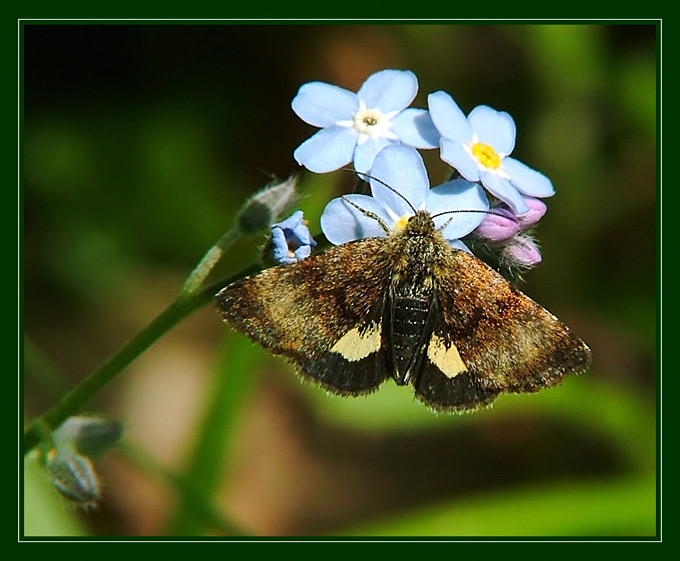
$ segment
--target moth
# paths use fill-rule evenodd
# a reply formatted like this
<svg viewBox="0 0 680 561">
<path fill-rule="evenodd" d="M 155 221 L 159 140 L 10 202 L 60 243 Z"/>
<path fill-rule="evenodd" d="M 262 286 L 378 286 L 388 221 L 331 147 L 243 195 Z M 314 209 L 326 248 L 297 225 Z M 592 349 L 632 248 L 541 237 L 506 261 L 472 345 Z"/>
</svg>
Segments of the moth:
<svg viewBox="0 0 680 561">
<path fill-rule="evenodd" d="M 588 346 L 548 311 L 515 288 L 496 271 L 466 251 L 453 249 L 437 228 L 428 211 L 416 210 L 406 224 L 384 238 L 372 237 L 346 243 L 290 264 L 275 266 L 225 287 L 215 297 L 224 319 L 236 329 L 275 354 L 283 356 L 295 365 L 302 376 L 337 394 L 352 396 L 371 393 L 390 377 L 400 386 L 411 385 L 416 398 L 435 410 L 465 411 L 487 406 L 502 392 L 532 392 L 558 384 L 566 374 L 586 371 L 592 357 Z"/>
</svg>

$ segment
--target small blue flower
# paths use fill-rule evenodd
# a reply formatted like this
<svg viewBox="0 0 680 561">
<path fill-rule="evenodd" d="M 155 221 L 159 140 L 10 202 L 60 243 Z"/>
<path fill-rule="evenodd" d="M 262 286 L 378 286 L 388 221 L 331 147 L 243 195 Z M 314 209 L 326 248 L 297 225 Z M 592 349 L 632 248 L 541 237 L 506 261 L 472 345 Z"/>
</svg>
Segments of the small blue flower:
<svg viewBox="0 0 680 561">
<path fill-rule="evenodd" d="M 466 117 L 452 98 L 446 92 L 438 91 L 428 96 L 428 101 L 431 117 L 441 136 L 440 144 L 441 158 L 455 168 L 465 178 L 471 181 L 480 181 L 488 191 L 507 204 L 518 216 L 530 210 L 522 196 L 539 197 L 547 197 L 554 194 L 554 189 L 550 180 L 545 176 L 513 158 L 509 157 L 515 145 L 516 129 L 514 121 L 508 113 L 497 111 L 487 106 L 478 106 Z"/>
<path fill-rule="evenodd" d="M 273 225 L 271 237 L 273 248 L 273 256 L 276 261 L 287 264 L 291 263 L 309 256 L 316 245 L 315 241 L 311 235 L 307 226 L 307 222 L 303 218 L 303 211 L 296 211 L 288 218 L 279 223 Z"/>
<path fill-rule="evenodd" d="M 356 93 L 327 83 L 313 82 L 302 85 L 292 103 L 292 109 L 302 120 L 321 129 L 297 148 L 294 153 L 296 161 L 313 172 L 322 173 L 337 170 L 353 161 L 355 170 L 361 172 L 368 172 L 377 153 L 386 146 L 393 144 L 404 144 L 420 148 L 435 148 L 439 146 L 439 136 L 426 109 L 406 108 L 414 100 L 418 87 L 417 77 L 412 72 L 387 69 L 371 75 Z"/>
<path fill-rule="evenodd" d="M 321 228 L 327 239 L 336 245 L 367 237 L 383 237 L 388 236 L 376 219 L 366 215 L 348 201 L 360 208 L 378 216 L 394 231 L 399 230 L 414 213 L 410 205 L 401 197 L 384 185 L 380 180 L 399 193 L 417 210 L 426 210 L 433 215 L 449 211 L 463 211 L 467 212 L 443 214 L 434 218 L 435 224 L 453 248 L 469 251 L 460 239 L 476 228 L 486 216 L 489 204 L 483 190 L 478 184 L 460 179 L 450 181 L 431 189 L 424 162 L 416 149 L 408 146 L 398 145 L 385 147 L 376 157 L 371 172 L 370 184 L 372 196 L 356 194 L 330 200 L 321 217 Z"/>
</svg>

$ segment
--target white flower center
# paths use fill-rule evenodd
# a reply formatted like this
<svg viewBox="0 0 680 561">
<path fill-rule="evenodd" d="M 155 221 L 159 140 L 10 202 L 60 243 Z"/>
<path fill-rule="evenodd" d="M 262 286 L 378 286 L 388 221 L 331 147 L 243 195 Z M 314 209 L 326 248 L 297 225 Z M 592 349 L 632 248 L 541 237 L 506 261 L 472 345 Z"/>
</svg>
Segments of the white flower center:
<svg viewBox="0 0 680 561">
<path fill-rule="evenodd" d="M 367 108 L 363 102 L 360 102 L 360 108 L 354 116 L 351 125 L 358 133 L 367 137 L 385 137 L 393 139 L 397 137 L 389 130 L 392 124 L 391 119 L 395 116 L 396 112 L 391 112 L 387 114 L 383 114 L 380 110 L 376 109 Z"/>
</svg>

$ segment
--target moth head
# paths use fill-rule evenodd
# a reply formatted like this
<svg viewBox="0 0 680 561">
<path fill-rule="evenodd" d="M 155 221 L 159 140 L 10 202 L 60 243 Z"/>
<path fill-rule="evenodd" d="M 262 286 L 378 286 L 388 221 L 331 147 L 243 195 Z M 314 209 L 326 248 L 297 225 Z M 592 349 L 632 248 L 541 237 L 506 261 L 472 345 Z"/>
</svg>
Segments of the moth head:
<svg viewBox="0 0 680 561">
<path fill-rule="evenodd" d="M 441 233 L 455 217 L 456 214 L 474 213 L 479 214 L 496 214 L 493 210 L 483 209 L 459 209 L 449 210 L 433 214 L 423 208 L 417 209 L 409 199 L 382 179 L 363 172 L 355 172 L 365 181 L 372 180 L 381 184 L 404 201 L 410 210 L 401 216 L 396 216 L 391 225 L 378 215 L 345 198 L 345 201 L 366 216 L 376 221 L 380 226 L 387 236 L 398 234 L 415 235 L 430 235 L 435 232 Z M 438 227 L 435 223 L 435 219 L 446 215 L 450 215 Z"/>
<path fill-rule="evenodd" d="M 414 215 L 405 216 L 399 219 L 394 228 L 393 233 L 403 233 L 407 235 L 430 235 L 436 231 L 440 231 L 440 228 L 436 228 L 432 215 L 426 210 L 416 210 Z"/>
<path fill-rule="evenodd" d="M 388 236 L 401 233 L 417 233 L 422 230 L 435 231 L 435 225 L 428 211 L 421 209 L 416 209 L 414 205 L 401 193 L 386 182 L 376 177 L 366 173 L 360 172 L 356 172 L 364 181 L 373 180 L 381 184 L 403 200 L 412 212 L 408 212 L 396 218 L 391 226 L 384 221 L 381 217 L 362 208 L 350 201 L 346 199 L 346 201 L 359 210 L 365 215 L 377 221 Z"/>
</svg>

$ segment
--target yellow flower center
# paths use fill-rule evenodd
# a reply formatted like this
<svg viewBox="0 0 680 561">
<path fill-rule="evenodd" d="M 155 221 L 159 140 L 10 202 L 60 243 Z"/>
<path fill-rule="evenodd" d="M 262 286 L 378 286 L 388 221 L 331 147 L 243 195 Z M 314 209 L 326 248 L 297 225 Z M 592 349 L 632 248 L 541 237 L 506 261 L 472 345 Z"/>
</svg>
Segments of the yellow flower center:
<svg viewBox="0 0 680 561">
<path fill-rule="evenodd" d="M 401 217 L 395 222 L 393 227 L 393 231 L 397 232 L 404 228 L 411 216 L 407 214 Z"/>
<path fill-rule="evenodd" d="M 501 158 L 491 146 L 477 141 L 471 148 L 472 155 L 476 158 L 481 165 L 487 168 L 496 169 L 500 166 Z"/>
</svg>

